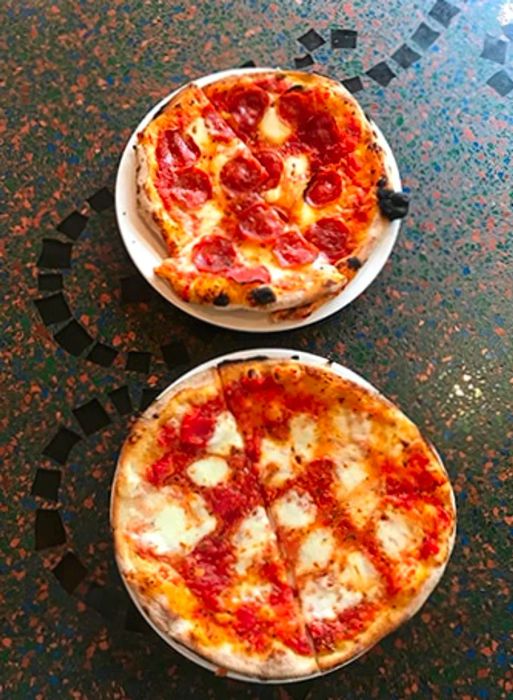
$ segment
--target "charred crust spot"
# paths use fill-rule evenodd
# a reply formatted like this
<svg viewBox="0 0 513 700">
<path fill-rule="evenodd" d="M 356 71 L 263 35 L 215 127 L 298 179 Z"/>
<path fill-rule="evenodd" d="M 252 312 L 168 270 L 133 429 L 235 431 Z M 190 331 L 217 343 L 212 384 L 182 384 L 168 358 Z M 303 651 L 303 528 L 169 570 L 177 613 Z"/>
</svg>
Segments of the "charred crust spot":
<svg viewBox="0 0 513 700">
<path fill-rule="evenodd" d="M 395 191 L 379 185 L 382 179 L 378 183 L 378 189 L 377 194 L 379 207 L 383 215 L 390 220 L 400 219 L 405 217 L 408 212 L 409 206 L 409 196 L 405 193 L 401 191 Z"/>
<path fill-rule="evenodd" d="M 229 295 L 224 292 L 221 292 L 214 298 L 213 302 L 214 306 L 223 307 L 225 307 L 229 305 L 230 301 Z"/>
<path fill-rule="evenodd" d="M 224 360 L 217 365 L 219 367 L 223 367 L 231 365 L 244 364 L 242 363 L 261 361 L 265 361 L 269 359 L 269 357 L 264 355 L 256 355 L 250 357 L 244 358 L 230 359 Z M 255 370 L 249 369 L 247 373 L 247 377 L 255 376 L 256 374 Z"/>
<path fill-rule="evenodd" d="M 257 305 L 266 305 L 272 303 L 276 301 L 276 297 L 274 291 L 269 287 L 266 286 L 262 287 L 258 287 L 252 290 L 249 295 L 251 302 Z"/>
<path fill-rule="evenodd" d="M 348 259 L 347 262 L 348 267 L 352 270 L 357 270 L 361 268 L 362 266 L 362 262 L 359 258 L 355 256 Z"/>
</svg>

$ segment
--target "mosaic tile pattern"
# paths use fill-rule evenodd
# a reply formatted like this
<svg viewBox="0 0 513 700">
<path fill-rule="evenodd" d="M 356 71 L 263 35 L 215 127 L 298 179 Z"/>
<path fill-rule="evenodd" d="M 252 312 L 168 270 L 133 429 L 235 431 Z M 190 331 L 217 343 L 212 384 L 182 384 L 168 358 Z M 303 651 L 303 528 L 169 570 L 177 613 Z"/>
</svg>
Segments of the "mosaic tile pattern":
<svg viewBox="0 0 513 700">
<path fill-rule="evenodd" d="M 0 126 L 5 155 L 0 180 L 5 205 L 1 207 L 2 361 L 2 535 L 0 565 L 3 610 L 0 694 L 8 698 L 295 698 L 421 698 L 504 699 L 513 697 L 512 509 L 513 445 L 513 232 L 511 171 L 513 120 L 513 7 L 503 0 L 319 1 L 176 3 L 83 2 L 75 4 L 7 0 L 0 6 L 2 45 L 8 57 L 3 75 L 6 98 Z M 109 489 L 118 451 L 132 416 L 149 404 L 160 390 L 192 365 L 223 352 L 261 345 L 295 347 L 329 356 L 360 372 L 402 407 L 442 452 L 455 487 L 460 514 L 455 552 L 441 584 L 419 615 L 350 667 L 313 682 L 266 688 L 213 677 L 172 652 L 146 625 L 127 598 L 114 565 L 108 525 Z M 141 279 L 124 250 L 115 225 L 112 196 L 115 172 L 124 143 L 146 110 L 182 82 L 207 72 L 240 65 L 271 65 L 319 70 L 341 80 L 382 128 L 394 149 L 412 205 L 393 255 L 376 282 L 345 311 L 310 328 L 261 337 L 234 333 L 194 321 L 165 302 Z"/>
</svg>

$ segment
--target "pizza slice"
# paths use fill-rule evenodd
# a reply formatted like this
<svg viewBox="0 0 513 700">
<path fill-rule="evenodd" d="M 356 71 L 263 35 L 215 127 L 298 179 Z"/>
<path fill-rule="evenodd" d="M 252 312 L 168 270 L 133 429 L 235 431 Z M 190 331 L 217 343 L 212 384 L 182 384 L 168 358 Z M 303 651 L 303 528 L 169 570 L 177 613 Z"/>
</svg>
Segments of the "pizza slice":
<svg viewBox="0 0 513 700">
<path fill-rule="evenodd" d="M 265 509 L 256 475 L 245 454 L 242 437 L 233 416 L 227 409 L 217 374 L 212 369 L 180 384 L 171 395 L 164 398 L 137 422 L 121 454 L 114 490 L 112 519 L 118 564 L 132 592 L 163 636 L 181 644 L 222 669 L 262 678 L 293 678 L 317 671 L 315 655 L 272 528 Z"/>
<path fill-rule="evenodd" d="M 237 420 L 259 478 L 281 550 L 293 575 L 307 628 L 313 640 L 320 667 L 327 669 L 349 660 L 372 645 L 416 611 L 436 583 L 449 555 L 454 529 L 454 505 L 449 481 L 439 460 L 408 419 L 384 399 L 336 376 L 330 371 L 292 361 L 286 362 L 258 360 L 220 366 L 220 372 L 228 405 Z"/>
</svg>

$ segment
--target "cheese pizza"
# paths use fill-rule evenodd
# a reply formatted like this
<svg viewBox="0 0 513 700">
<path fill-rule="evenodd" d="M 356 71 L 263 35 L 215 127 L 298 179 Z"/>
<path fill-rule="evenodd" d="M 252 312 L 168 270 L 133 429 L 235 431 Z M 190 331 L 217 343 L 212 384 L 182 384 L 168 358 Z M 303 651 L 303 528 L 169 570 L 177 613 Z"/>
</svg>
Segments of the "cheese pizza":
<svg viewBox="0 0 513 700">
<path fill-rule="evenodd" d="M 304 315 L 343 289 L 366 259 L 391 219 L 406 215 L 407 196 L 390 188 L 390 165 L 373 129 L 355 99 L 337 82 L 319 75 L 298 72 L 260 71 L 238 74 L 212 82 L 201 89 L 192 82 L 176 94 L 140 133 L 136 144 L 138 208 L 149 225 L 164 238 L 168 254 L 155 272 L 167 280 L 175 292 L 185 301 L 216 306 L 282 312 L 276 317 Z"/>
<path fill-rule="evenodd" d="M 357 656 L 414 613 L 436 584 L 448 559 L 454 535 L 455 511 L 451 486 L 440 459 L 411 422 L 383 397 L 336 375 L 332 370 L 293 360 L 259 359 L 221 364 L 182 382 L 138 420 L 122 450 L 113 490 L 112 520 L 117 560 L 126 584 L 164 637 L 180 643 L 220 669 L 260 680 L 303 678 L 333 668 Z"/>
</svg>

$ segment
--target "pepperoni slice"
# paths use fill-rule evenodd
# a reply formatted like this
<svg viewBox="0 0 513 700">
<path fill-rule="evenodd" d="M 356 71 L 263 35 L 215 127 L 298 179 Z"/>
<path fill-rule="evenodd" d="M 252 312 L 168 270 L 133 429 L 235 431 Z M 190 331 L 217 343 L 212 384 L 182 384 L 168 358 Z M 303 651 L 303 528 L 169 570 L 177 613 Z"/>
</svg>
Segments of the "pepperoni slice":
<svg viewBox="0 0 513 700">
<path fill-rule="evenodd" d="M 176 174 L 172 179 L 169 188 L 168 195 L 186 209 L 194 209 L 199 207 L 212 197 L 212 187 L 208 175 L 203 171 L 197 168 L 189 168 Z"/>
<path fill-rule="evenodd" d="M 305 118 L 305 115 L 309 115 L 310 111 L 308 94 L 301 90 L 291 90 L 280 96 L 277 106 L 277 110 L 280 117 L 285 120 L 293 124 L 297 124 Z"/>
<path fill-rule="evenodd" d="M 340 135 L 334 118 L 329 113 L 318 113 L 311 116 L 300 129 L 300 139 L 308 145 L 323 151 L 327 147 L 333 146 L 340 141 Z"/>
<path fill-rule="evenodd" d="M 209 105 L 203 111 L 203 116 L 208 130 L 214 138 L 223 141 L 231 141 L 235 136 L 233 132 L 220 115 Z"/>
<path fill-rule="evenodd" d="M 318 251 L 312 244 L 305 240 L 301 234 L 291 231 L 287 231 L 276 242 L 273 251 L 282 267 L 288 267 L 310 263 L 317 257 Z"/>
<path fill-rule="evenodd" d="M 202 239 L 193 249 L 192 259 L 198 270 L 206 272 L 218 273 L 224 272 L 234 265 L 236 258 L 236 252 L 232 242 L 221 236 L 217 236 L 213 235 Z"/>
<path fill-rule="evenodd" d="M 269 271 L 263 266 L 250 267 L 238 266 L 229 270 L 226 275 L 230 279 L 242 284 L 255 282 L 264 283 L 268 283 L 272 280 Z"/>
<path fill-rule="evenodd" d="M 283 164 L 279 155 L 270 151 L 263 151 L 255 155 L 256 157 L 266 171 L 268 176 L 263 186 L 264 189 L 271 189 L 276 187 L 279 183 L 283 169 Z"/>
<path fill-rule="evenodd" d="M 283 232 L 283 223 L 277 212 L 271 207 L 263 203 L 257 203 L 244 210 L 239 216 L 239 220 L 237 226 L 238 233 L 244 238 L 253 240 L 271 242 Z"/>
<path fill-rule="evenodd" d="M 310 226 L 305 233 L 305 237 L 309 241 L 325 254 L 331 262 L 335 262 L 349 254 L 352 249 L 349 230 L 345 224 L 338 219 L 332 218 L 323 218 Z"/>
<path fill-rule="evenodd" d="M 342 189 L 342 183 L 340 175 L 334 171 L 331 170 L 327 171 L 319 171 L 314 175 L 305 191 L 304 196 L 307 203 L 313 206 L 319 207 L 335 200 L 340 196 Z"/>
<path fill-rule="evenodd" d="M 255 158 L 239 154 L 226 163 L 221 170 L 220 177 L 222 184 L 229 189 L 238 192 L 246 192 L 257 189 L 267 179 L 267 174 L 265 170 Z"/>
<path fill-rule="evenodd" d="M 160 168 L 179 168 L 191 165 L 200 157 L 200 150 L 191 136 L 183 133 L 177 129 L 169 129 L 160 134 L 157 146 L 156 154 L 158 163 Z"/>
<path fill-rule="evenodd" d="M 249 135 L 254 132 L 264 113 L 269 103 L 269 97 L 267 93 L 256 85 L 250 87 L 234 88 L 228 96 L 227 103 L 228 109 L 240 130 Z"/>
</svg>

